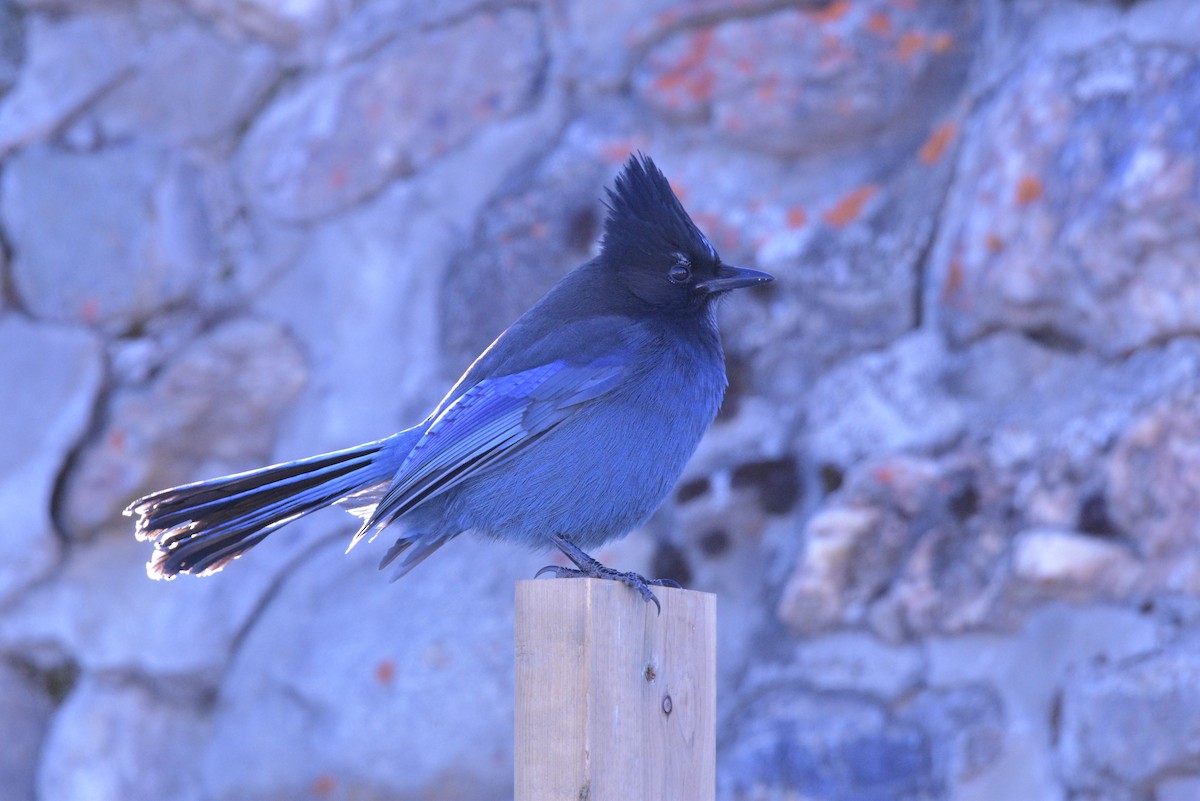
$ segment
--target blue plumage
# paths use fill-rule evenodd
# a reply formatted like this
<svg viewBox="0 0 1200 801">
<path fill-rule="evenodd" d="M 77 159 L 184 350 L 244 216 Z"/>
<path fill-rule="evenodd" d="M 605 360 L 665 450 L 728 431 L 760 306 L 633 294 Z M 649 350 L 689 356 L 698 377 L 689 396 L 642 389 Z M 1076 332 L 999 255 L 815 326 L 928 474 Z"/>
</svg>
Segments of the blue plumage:
<svg viewBox="0 0 1200 801">
<path fill-rule="evenodd" d="M 365 520 L 350 545 L 398 521 L 403 532 L 384 556 L 381 568 L 400 558 L 395 577 L 402 576 L 455 536 L 466 531 L 537 547 L 558 546 L 579 569 L 552 568 L 558 575 L 589 575 L 622 580 L 654 599 L 642 577 L 602 567 L 583 551 L 624 535 L 645 520 L 667 495 L 716 414 L 726 386 L 723 355 L 714 317 L 715 299 L 728 290 L 771 281 L 766 273 L 725 265 L 685 211 L 662 174 L 648 157 L 631 157 L 610 193 L 600 254 L 566 276 L 483 352 L 425 421 L 388 438 L 351 449 L 157 492 L 133 502 L 125 512 L 137 517 L 137 535 L 156 546 L 148 570 L 156 578 L 216 572 L 282 524 L 334 502 L 351 508 Z"/>
</svg>

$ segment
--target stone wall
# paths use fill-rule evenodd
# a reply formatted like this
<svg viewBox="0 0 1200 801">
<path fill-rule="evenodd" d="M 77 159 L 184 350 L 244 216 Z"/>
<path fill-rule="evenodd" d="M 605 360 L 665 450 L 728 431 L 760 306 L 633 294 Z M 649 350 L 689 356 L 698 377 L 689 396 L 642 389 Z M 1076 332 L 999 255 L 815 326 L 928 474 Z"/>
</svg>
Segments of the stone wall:
<svg viewBox="0 0 1200 801">
<path fill-rule="evenodd" d="M 671 499 L 643 529 L 598 556 L 721 596 L 719 782 L 721 799 L 1056 801 L 1190 801 L 1200 797 L 1200 121 L 1200 6 L 1193 0 L 942 0 L 525 2 L 521 0 L 0 0 L 0 676 L 0 796 L 17 801 L 507 798 L 511 792 L 512 588 L 548 557 L 462 538 L 395 586 L 374 570 L 381 543 L 343 554 L 354 520 L 333 511 L 296 523 L 214 578 L 151 583 L 122 506 L 147 490 L 375 439 L 420 419 L 472 357 L 567 269 L 595 252 L 602 190 L 631 149 L 654 155 L 727 260 L 769 269 L 779 280 L 722 308 L 731 384 L 723 412 Z"/>
</svg>

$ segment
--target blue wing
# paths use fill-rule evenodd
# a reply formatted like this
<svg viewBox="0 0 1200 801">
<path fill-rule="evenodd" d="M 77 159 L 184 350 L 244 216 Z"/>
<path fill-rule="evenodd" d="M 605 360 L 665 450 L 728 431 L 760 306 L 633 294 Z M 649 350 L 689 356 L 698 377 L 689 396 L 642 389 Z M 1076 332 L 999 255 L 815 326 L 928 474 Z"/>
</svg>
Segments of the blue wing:
<svg viewBox="0 0 1200 801">
<path fill-rule="evenodd" d="M 423 502 L 437 496 L 486 469 L 503 462 L 560 424 L 588 402 L 609 392 L 621 382 L 625 362 L 617 352 L 578 366 L 556 361 L 513 374 L 484 379 L 442 410 L 406 457 L 386 493 L 352 541 L 351 548 L 373 527 L 381 527 Z"/>
</svg>

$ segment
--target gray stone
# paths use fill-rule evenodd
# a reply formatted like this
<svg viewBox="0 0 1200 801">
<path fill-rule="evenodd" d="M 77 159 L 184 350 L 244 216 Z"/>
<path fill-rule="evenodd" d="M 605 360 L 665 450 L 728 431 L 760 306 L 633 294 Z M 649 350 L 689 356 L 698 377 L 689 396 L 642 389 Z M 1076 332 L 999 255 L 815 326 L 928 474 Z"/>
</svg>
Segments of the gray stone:
<svg viewBox="0 0 1200 801">
<path fill-rule="evenodd" d="M 718 779 L 720 796 L 733 799 L 811 798 L 844 801 L 875 801 L 879 799 L 911 801 L 940 798 L 941 779 L 935 774 L 928 737 L 917 727 L 891 719 L 879 705 L 853 697 L 817 696 L 795 687 L 782 686 L 757 695 L 725 729 L 728 733 L 720 747 L 725 765 Z"/>
<path fill-rule="evenodd" d="M 1135 467 L 1124 460 L 1138 457 L 1136 447 L 1113 447 L 1130 439 L 1131 421 L 1160 418 L 1164 398 L 1184 407 L 1199 389 L 1200 355 L 1194 338 L 1183 338 L 1137 352 L 1129 358 L 1112 364 L 1088 355 L 1073 356 L 1032 344 L 1013 334 L 999 334 L 968 349 L 948 373 L 948 380 L 964 398 L 972 426 L 985 441 L 992 463 L 1015 478 L 1013 505 L 1023 513 L 1028 527 L 1079 531 L 1115 545 L 1117 540 L 1156 542 L 1181 536 L 1159 528 L 1141 512 L 1132 513 L 1144 492 L 1154 493 L 1154 486 L 1140 488 L 1144 465 Z M 1094 589 L 1130 589 L 1127 578 L 1088 584 Z M 1156 584 L 1157 567 L 1142 575 L 1134 583 L 1146 588 Z M 1174 495 L 1165 509 L 1187 497 Z M 1155 550 L 1139 549 L 1143 559 Z"/>
<path fill-rule="evenodd" d="M 37 780 L 38 799 L 87 799 L 91 801 L 160 801 L 168 798 L 183 801 L 197 801 L 201 799 L 195 779 L 197 764 L 194 749 L 207 730 L 200 711 L 205 702 L 202 694 L 182 681 L 150 687 L 132 679 L 117 677 L 98 677 L 85 674 L 55 717 L 43 748 Z"/>
<path fill-rule="evenodd" d="M 935 691 L 953 691 L 966 687 L 986 687 L 998 695 L 1006 727 L 999 754 L 976 774 L 957 783 L 952 797 L 973 801 L 1005 801 L 1065 797 L 1054 748 L 1056 711 L 1063 688 L 1073 686 L 1076 673 L 1089 664 L 1118 661 L 1151 651 L 1158 645 L 1157 624 L 1153 618 L 1128 609 L 1101 606 L 1083 607 L 1054 603 L 1032 611 L 1017 631 L 1003 634 L 976 634 L 930 638 L 926 644 L 929 661 L 928 686 Z"/>
<path fill-rule="evenodd" d="M 848 507 L 821 510 L 809 519 L 804 530 L 804 550 L 796 569 L 786 584 L 779 605 L 779 617 L 796 630 L 811 632 L 833 627 L 841 619 L 855 554 L 860 542 L 869 538 L 881 519 L 877 510 Z"/>
<path fill-rule="evenodd" d="M 209 268 L 211 256 L 208 227 L 198 194 L 194 169 L 181 160 L 133 145 L 90 155 L 74 155 L 40 147 L 26 149 L 9 161 L 3 176 L 2 214 L 14 251 L 12 270 L 14 286 L 25 305 L 37 317 L 62 321 L 81 321 L 110 331 L 127 329 L 166 306 L 183 302 Z"/>
<path fill-rule="evenodd" d="M 203 786 L 212 801 L 305 797 L 321 786 L 341 797 L 446 797 L 503 798 L 512 793 L 512 579 L 527 576 L 546 556 L 527 554 L 508 545 L 465 538 L 452 542 L 414 572 L 392 585 L 376 569 L 386 535 L 343 556 L 344 539 L 317 551 L 291 573 L 250 630 L 222 682 L 211 735 L 203 757 Z"/>
<path fill-rule="evenodd" d="M 839 365 L 821 376 L 808 395 L 808 417 L 822 422 L 811 431 L 809 445 L 812 457 L 819 461 L 846 467 L 853 465 L 872 453 L 923 452 L 945 447 L 962 432 L 967 421 L 961 403 L 946 393 L 941 378 L 948 356 L 937 337 L 927 332 L 916 332 L 899 339 L 887 350 L 867 353 Z"/>
<path fill-rule="evenodd" d="M 81 12 L 102 11 L 115 9 L 125 10 L 132 4 L 130 0 L 9 0 L 14 4 L 25 9 L 53 14 L 77 14 Z"/>
<path fill-rule="evenodd" d="M 476 230 L 446 267 L 446 291 L 441 294 L 442 305 L 441 318 L 442 342 L 455 360 L 454 367 L 465 368 L 500 333 L 573 267 L 591 258 L 602 227 L 603 209 L 598 202 L 610 170 L 593 154 L 577 145 L 562 147 L 534 163 L 518 165 L 479 214 Z"/>
<path fill-rule="evenodd" d="M 978 27 L 978 6 L 937 1 L 903 6 L 877 1 L 847 5 L 836 3 L 822 9 L 793 8 L 755 16 L 744 16 L 687 26 L 654 41 L 633 76 L 633 87 L 656 111 L 671 119 L 709 125 L 721 136 L 738 145 L 766 149 L 782 157 L 824 155 L 833 150 L 925 136 L 924 121 L 941 116 L 963 88 Z"/>
<path fill-rule="evenodd" d="M 235 159 L 221 161 L 206 159 L 201 175 L 203 200 L 216 241 L 216 268 L 213 274 L 197 288 L 195 303 L 207 318 L 239 315 L 274 283 L 282 279 L 298 261 L 305 245 L 307 229 L 276 221 L 265 215 L 252 212 L 248 207 L 239 182 Z M 169 336 L 172 330 L 196 324 L 191 310 L 184 308 L 176 314 L 161 314 L 145 326 L 158 338 Z"/>
<path fill-rule="evenodd" d="M 108 526 L 124 530 L 129 522 L 120 519 L 120 511 L 134 498 L 154 490 L 267 463 L 273 450 L 275 423 L 305 384 L 306 372 L 303 355 L 277 324 L 242 318 L 222 324 L 177 353 L 150 385 L 121 389 L 113 394 L 104 426 L 81 453 L 67 478 L 63 518 L 73 538 L 85 538 Z"/>
<path fill-rule="evenodd" d="M 0 101 L 0 157 L 19 146 L 51 136 L 74 115 L 132 74 L 137 50 L 138 34 L 132 18 L 122 13 L 98 12 L 57 17 L 31 14 L 26 23 L 25 46 L 27 54 L 16 87 Z"/>
<path fill-rule="evenodd" d="M 0 539 L 0 607 L 9 601 L 18 591 L 49 573 L 59 557 L 59 545 L 51 518 L 51 503 L 57 476 L 69 454 L 88 427 L 102 377 L 101 353 L 97 341 L 85 331 L 31 323 L 13 314 L 0 318 L 0 408 L 4 409 L 3 447 L 0 452 L 0 527 L 5 533 Z"/>
<path fill-rule="evenodd" d="M 260 38 L 284 50 L 315 50 L 313 43 L 329 33 L 348 13 L 349 5 L 339 0 L 306 0 L 302 2 L 291 2 L 287 0 L 187 0 L 187 4 L 195 13 L 237 33 Z"/>
<path fill-rule="evenodd" d="M 1154 797 L 1156 801 L 1193 801 L 1200 796 L 1200 774 L 1186 777 L 1174 777 L 1166 779 L 1159 784 Z"/>
<path fill-rule="evenodd" d="M 601 95 L 614 91 L 624 82 L 635 65 L 637 56 L 662 33 L 687 22 L 695 11 L 706 10 L 701 3 L 681 5 L 670 0 L 614 0 L 603 5 L 594 3 L 568 3 L 563 10 L 562 52 L 561 63 L 555 67 L 564 73 L 564 79 L 579 87 L 582 93 Z"/>
<path fill-rule="evenodd" d="M 1080 532 L 1051 528 L 1036 528 L 1020 533 L 1014 545 L 1014 573 L 1018 578 L 1038 583 L 1084 588 L 1091 592 L 1108 592 L 1119 597 L 1129 592 L 1138 573 L 1137 559 L 1128 547 Z"/>
<path fill-rule="evenodd" d="M 218 140 L 231 141 L 262 100 L 281 70 L 270 50 L 262 45 L 235 43 L 198 24 L 185 22 L 151 29 L 139 49 L 136 71 L 96 102 L 89 115 L 97 128 L 96 135 L 107 141 L 125 141 L 132 138 L 160 141 L 168 145 Z"/>
<path fill-rule="evenodd" d="M 1007 610 L 1003 590 L 1009 575 L 1007 552 L 1009 547 L 1008 499 L 1011 489 L 1004 477 L 995 474 L 977 452 L 964 448 L 941 460 L 898 456 L 865 463 L 848 473 L 845 487 L 811 518 L 805 530 L 805 547 L 784 589 L 778 611 L 782 620 L 798 632 L 815 632 L 842 625 L 869 625 L 877 634 L 893 641 L 935 631 L 962 631 L 979 626 L 1000 624 Z"/>
<path fill-rule="evenodd" d="M 779 612 L 789 624 L 805 632 L 867 620 L 880 633 L 893 638 L 914 626 L 999 625 L 1049 597 L 1083 600 L 1135 598 L 1165 586 L 1192 593 L 1198 574 L 1191 521 L 1200 511 L 1192 488 L 1195 458 L 1186 447 L 1164 445 L 1195 440 L 1193 407 L 1200 387 L 1196 340 L 1187 337 L 1110 364 L 1088 356 L 1073 357 L 1009 333 L 985 338 L 958 352 L 944 352 L 924 334 L 902 338 L 885 350 L 851 360 L 826 373 L 818 382 L 809 405 L 810 457 L 829 470 L 851 463 L 845 486 L 809 519 L 797 568 L 785 586 Z M 939 452 L 958 440 L 945 458 L 929 459 L 903 455 L 870 459 L 869 453 Z M 936 599 L 954 587 L 960 602 L 943 608 Z"/>
<path fill-rule="evenodd" d="M 487 0 L 445 0 L 435 3 L 429 3 L 422 0 L 372 0 L 352 9 L 341 24 L 331 33 L 328 44 L 323 48 L 323 63 L 339 65 L 366 57 L 395 39 L 412 35 L 417 32 L 458 20 L 488 6 Z"/>
<path fill-rule="evenodd" d="M 1001 331 L 972 343 L 962 350 L 949 349 L 926 391 L 935 395 L 947 395 L 961 405 L 968 435 L 984 441 L 996 462 L 1006 469 L 1025 470 L 1040 458 L 1050 462 L 1050 453 L 1060 453 L 1074 473 L 1102 472 L 1094 468 L 1133 416 L 1165 397 L 1193 391 L 1197 384 L 1196 371 L 1200 371 L 1200 342 L 1191 337 L 1175 339 L 1163 345 L 1148 348 L 1115 363 L 1088 353 L 1072 353 L 1011 331 Z M 1070 520 L 1036 519 L 1039 524 L 1068 525 Z"/>
<path fill-rule="evenodd" d="M 767 200 L 762 204 L 775 228 L 755 237 L 754 262 L 781 279 L 766 289 L 767 306 L 792 310 L 765 314 L 769 336 L 758 335 L 762 352 L 756 359 L 755 372 L 772 377 L 769 384 L 781 384 L 787 375 L 801 378 L 790 394 L 772 390 L 770 394 L 786 404 L 808 392 L 815 378 L 832 364 L 860 353 L 884 348 L 918 325 L 921 312 L 917 303 L 925 253 L 934 232 L 942 198 L 950 178 L 950 158 L 927 163 L 911 155 L 920 143 L 905 147 L 900 139 L 870 151 L 857 170 L 830 174 L 807 161 L 784 181 L 802 181 L 807 190 L 782 202 Z M 747 219 L 759 217 L 750 207 Z M 749 320 L 748 331 L 760 330 Z"/>
<path fill-rule="evenodd" d="M 25 46 L 26 30 L 22 20 L 15 7 L 4 1 L 0 6 L 0 98 L 17 82 L 22 62 L 26 54 Z"/>
<path fill-rule="evenodd" d="M 271 215 L 284 220 L 306 220 L 348 208 L 373 195 L 395 179 L 406 176 L 477 135 L 485 126 L 527 110 L 533 101 L 545 56 L 540 45 L 537 16 L 522 9 L 475 15 L 450 27 L 434 29 L 422 37 L 396 40 L 366 61 L 317 75 L 277 100 L 259 117 L 245 139 L 241 155 L 247 191 L 254 202 Z"/>
<path fill-rule="evenodd" d="M 1101 788 L 1116 780 L 1136 786 L 1154 778 L 1191 771 L 1200 761 L 1200 645 L 1193 639 L 1163 649 L 1162 653 L 1080 671 L 1065 688 L 1062 704 L 1060 751 L 1070 785 L 1084 788 Z M 1137 748 L 1130 748 L 1130 733 L 1137 732 Z"/>
<path fill-rule="evenodd" d="M 1111 784 L 1106 787 L 1072 791 L 1068 797 L 1070 801 L 1142 801 L 1147 797 L 1145 794 L 1122 785 Z"/>
<path fill-rule="evenodd" d="M 9 265 L 7 255 L 4 248 L 0 248 L 0 279 L 7 283 L 9 273 L 8 269 Z M 10 307 L 10 299 L 5 296 L 9 293 L 0 292 L 0 319 L 3 319 Z"/>
<path fill-rule="evenodd" d="M 1107 471 L 1114 518 L 1136 543 L 1153 576 L 1149 586 L 1182 591 L 1189 594 L 1200 592 L 1200 556 L 1196 548 L 1200 535 L 1200 444 L 1200 414 L 1197 410 L 1200 388 L 1157 403 L 1132 420 L 1112 451 Z"/>
<path fill-rule="evenodd" d="M 890 644 L 862 631 L 841 631 L 806 637 L 788 648 L 771 648 L 771 658 L 764 658 L 761 643 L 757 653 L 730 679 L 730 683 L 740 688 L 739 695 L 731 700 L 721 699 L 729 705 L 726 714 L 733 714 L 744 705 L 746 696 L 753 696 L 758 688 L 793 683 L 822 694 L 868 696 L 877 701 L 896 702 L 912 695 L 925 681 L 925 658 L 919 646 Z M 738 601 L 736 591 L 722 592 L 722 628 L 729 628 L 729 600 Z M 728 646 L 720 649 L 722 661 L 739 650 Z M 761 621 L 756 621 L 760 629 L 765 629 Z"/>
<path fill-rule="evenodd" d="M 53 709 L 53 703 L 46 691 L 28 674 L 0 660 L 0 736 L 7 745 L 0 752 L 0 787 L 4 787 L 5 798 L 11 801 L 32 801 L 36 800 L 35 783 L 38 757 Z"/>
<path fill-rule="evenodd" d="M 823 636 L 804 639 L 797 647 L 789 665 L 814 686 L 823 690 L 864 692 L 887 700 L 894 699 L 912 690 L 922 679 L 925 665 L 920 649 L 910 646 L 894 646 L 862 632 L 843 631 Z"/>
<path fill-rule="evenodd" d="M 283 452 L 293 457 L 334 449 L 387 436 L 422 419 L 445 390 L 438 368 L 436 297 L 440 265 L 454 246 L 455 230 L 435 219 L 417 188 L 405 185 L 393 188 L 371 202 L 314 229 L 303 241 L 298 259 L 255 299 L 255 311 L 286 326 L 308 357 L 313 369 L 305 388 L 280 433 Z"/>
<path fill-rule="evenodd" d="M 1200 298 L 1188 266 L 1200 259 L 1200 242 L 1194 234 L 1200 224 L 1200 176 L 1190 158 L 1200 145 L 1190 121 L 1200 115 L 1200 60 L 1188 49 L 1134 45 L 1118 37 L 1078 52 L 1029 58 L 1001 85 L 974 119 L 934 253 L 928 292 L 943 327 L 960 343 L 997 328 L 1024 330 L 1066 347 L 1085 347 L 1113 357 L 1200 327 Z"/>
<path fill-rule="evenodd" d="M 466 237 L 477 210 L 515 164 L 527 159 L 538 143 L 520 122 L 510 127 L 498 126 L 427 168 L 420 176 L 395 185 L 364 205 L 315 227 L 299 242 L 297 258 L 252 299 L 257 313 L 285 324 L 310 359 L 314 371 L 283 429 L 280 447 L 289 457 L 345 447 L 384 436 L 414 424 L 427 415 L 459 373 L 442 360 L 437 312 L 444 265 Z"/>
<path fill-rule="evenodd" d="M 214 681 L 226 666 L 234 641 L 259 610 L 259 606 L 294 559 L 313 544 L 312 530 L 298 525 L 254 550 L 252 559 L 239 560 L 222 575 L 200 579 L 188 576 L 169 582 L 151 581 L 145 568 L 153 550 L 149 544 L 135 540 L 127 520 L 122 522 L 118 535 L 70 548 L 64 566 L 50 579 L 29 590 L 8 607 L 0 621 L 0 647 L 11 652 L 33 654 L 43 661 L 71 660 L 92 672 L 135 672 L 141 675 L 179 676 L 188 675 Z"/>
<path fill-rule="evenodd" d="M 1002 702 L 990 688 L 978 685 L 941 690 L 927 690 L 903 706 L 903 717 L 929 732 L 933 747 L 934 760 L 942 774 L 955 784 L 969 781 L 987 770 L 1003 752 L 1006 724 Z"/>
</svg>

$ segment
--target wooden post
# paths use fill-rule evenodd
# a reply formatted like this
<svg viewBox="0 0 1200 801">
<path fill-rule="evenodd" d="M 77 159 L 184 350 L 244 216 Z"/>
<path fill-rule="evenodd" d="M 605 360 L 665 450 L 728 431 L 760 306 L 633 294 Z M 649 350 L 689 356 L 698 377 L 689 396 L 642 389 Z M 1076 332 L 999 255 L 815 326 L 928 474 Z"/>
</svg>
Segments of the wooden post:
<svg viewBox="0 0 1200 801">
<path fill-rule="evenodd" d="M 515 801 L 712 801 L 715 795 L 716 641 L 716 596 L 707 593 L 654 587 L 662 612 L 620 582 L 591 579 L 544 579 L 518 582 L 515 612 L 516 666 Z"/>
</svg>

